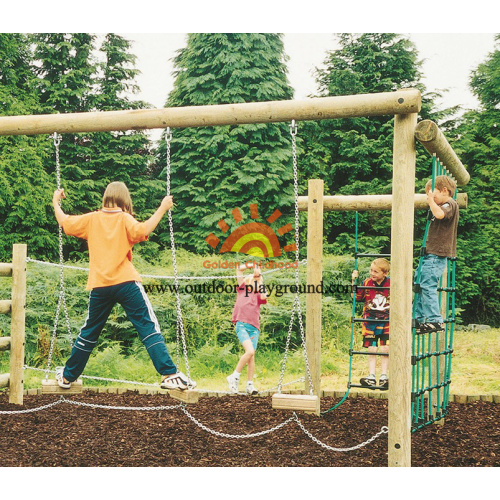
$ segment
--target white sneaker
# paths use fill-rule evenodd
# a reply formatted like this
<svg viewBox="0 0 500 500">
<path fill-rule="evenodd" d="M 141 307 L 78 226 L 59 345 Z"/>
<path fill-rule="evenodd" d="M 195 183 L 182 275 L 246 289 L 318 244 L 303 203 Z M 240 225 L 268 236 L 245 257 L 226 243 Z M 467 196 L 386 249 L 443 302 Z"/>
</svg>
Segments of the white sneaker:
<svg viewBox="0 0 500 500">
<path fill-rule="evenodd" d="M 236 394 L 238 393 L 239 379 L 234 376 L 234 374 L 231 374 L 226 378 L 228 383 L 229 389 L 230 392 Z"/>
<path fill-rule="evenodd" d="M 56 367 L 56 371 L 55 375 L 57 382 L 60 388 L 67 389 L 71 388 L 71 382 L 69 382 L 65 379 L 63 375 L 64 367 Z"/>
<path fill-rule="evenodd" d="M 178 390 L 194 389 L 197 384 L 181 372 L 177 372 L 177 373 L 165 376 L 162 381 L 160 387 L 163 389 L 180 389 Z"/>
<path fill-rule="evenodd" d="M 258 390 L 255 387 L 252 381 L 248 381 L 247 384 L 246 389 L 246 393 L 249 395 L 254 395 L 258 394 Z"/>
</svg>

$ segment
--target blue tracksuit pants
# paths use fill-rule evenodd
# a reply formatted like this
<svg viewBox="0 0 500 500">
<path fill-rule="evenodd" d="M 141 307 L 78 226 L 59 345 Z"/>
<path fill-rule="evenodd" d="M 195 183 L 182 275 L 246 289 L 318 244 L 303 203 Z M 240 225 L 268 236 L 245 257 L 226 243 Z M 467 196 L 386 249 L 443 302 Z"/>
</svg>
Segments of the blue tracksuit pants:
<svg viewBox="0 0 500 500">
<path fill-rule="evenodd" d="M 114 305 L 118 302 L 124 309 L 128 318 L 136 329 L 158 373 L 164 375 L 176 373 L 177 369 L 170 356 L 153 309 L 141 283 L 131 281 L 112 286 L 95 288 L 91 290 L 89 299 L 88 314 L 84 324 L 73 346 L 71 354 L 65 365 L 63 376 L 69 381 L 75 381 L 84 370 L 93 349 L 96 345 L 100 334 Z"/>
</svg>

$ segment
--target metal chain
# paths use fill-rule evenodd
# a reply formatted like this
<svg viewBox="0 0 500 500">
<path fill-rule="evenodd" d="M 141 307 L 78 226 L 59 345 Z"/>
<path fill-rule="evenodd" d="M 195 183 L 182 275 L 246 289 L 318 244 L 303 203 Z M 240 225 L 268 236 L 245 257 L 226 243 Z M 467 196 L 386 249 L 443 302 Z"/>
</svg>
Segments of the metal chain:
<svg viewBox="0 0 500 500">
<path fill-rule="evenodd" d="M 341 452 L 348 452 L 356 450 L 361 448 L 369 444 L 378 438 L 382 435 L 388 433 L 388 426 L 383 426 L 379 432 L 364 442 L 349 448 L 335 448 L 325 444 L 318 439 L 309 432 L 303 425 L 300 421 L 294 412 L 295 420 L 298 425 L 307 436 L 317 444 L 322 447 L 330 451 Z"/>
<path fill-rule="evenodd" d="M 187 410 L 184 406 L 180 408 L 197 426 L 206 431 L 216 436 L 221 437 L 235 439 L 245 439 L 262 436 L 268 434 L 281 428 L 295 420 L 294 416 L 290 417 L 289 419 L 274 427 L 266 430 L 250 434 L 240 434 L 234 435 L 220 432 L 209 428 L 203 424 L 199 421 L 187 411 Z"/>
<path fill-rule="evenodd" d="M 189 362 L 182 314 L 180 297 L 178 283 L 179 285 L 176 255 L 176 251 L 174 233 L 172 211 L 168 210 L 168 216 L 172 258 L 172 262 L 174 273 L 174 286 L 176 293 L 177 330 L 177 343 L 176 341 L 178 357 L 179 359 L 179 339 L 182 343 L 186 373 L 188 380 L 188 385 L 190 386 L 191 379 L 189 366 Z M 172 134 L 169 126 L 166 130 L 167 162 L 167 175 L 166 184 L 167 196 L 170 196 L 171 172 L 171 146 Z"/>
<path fill-rule="evenodd" d="M 27 414 L 49 409 L 63 403 L 72 404 L 70 405 L 99 409 L 129 411 L 161 411 L 179 409 L 195 424 L 203 430 L 218 437 L 233 439 L 248 439 L 263 436 L 271 433 L 280 429 L 294 421 L 311 440 L 320 446 L 330 451 L 341 452 L 350 452 L 361 448 L 369 444 L 384 434 L 388 433 L 388 426 L 383 426 L 379 432 L 364 442 L 349 448 L 335 448 L 325 444 L 310 433 L 300 421 L 295 411 L 292 417 L 272 428 L 249 434 L 229 434 L 213 430 L 203 424 L 188 412 L 184 404 L 148 407 L 140 407 L 110 406 L 65 399 L 63 395 L 59 399 L 46 405 L 34 408 L 21 410 L 0 410 L 0 415 Z"/>
<path fill-rule="evenodd" d="M 70 339 L 72 335 L 65 295 L 64 272 L 63 241 L 62 227 L 59 224 L 58 229 L 59 266 L 60 270 L 59 277 L 59 296 L 51 339 L 45 375 L 45 379 L 48 379 L 51 364 L 57 335 L 57 331 L 59 320 L 60 311 L 62 306 L 65 317 L 67 328 Z M 61 190 L 61 176 L 59 147 L 61 142 L 62 137 L 55 131 L 52 137 L 55 149 L 56 167 L 56 175 L 57 189 Z"/>
<path fill-rule="evenodd" d="M 79 401 L 72 400 L 68 400 L 64 399 L 64 402 L 77 406 L 89 407 L 92 408 L 113 410 L 148 411 L 157 411 L 177 409 L 182 409 L 182 404 L 173 405 L 167 406 L 143 407 L 137 407 L 115 406 L 103 405 L 92 403 L 87 403 Z"/>
<path fill-rule="evenodd" d="M 298 319 L 306 369 L 311 395 L 313 394 L 313 386 L 310 366 L 307 353 L 306 342 L 299 296 L 298 290 L 295 295 L 292 310 L 282 366 L 280 377 L 278 384 L 278 391 L 280 394 L 283 381 L 291 338 L 293 327 L 295 312 Z M 292 140 L 293 173 L 294 179 L 294 198 L 295 238 L 295 260 L 299 263 L 299 231 L 300 227 L 299 220 L 298 197 L 298 168 L 296 140 L 297 130 L 297 125 L 293 119 L 290 125 L 290 132 Z M 296 289 L 299 290 L 299 267 L 295 268 L 295 281 Z"/>
<path fill-rule="evenodd" d="M 2 410 L 1 409 L 0 414 L 22 414 L 31 413 L 48 409 L 64 402 L 63 399 L 59 399 L 49 404 L 35 408 L 20 410 L 14 410 L 8 411 Z"/>
<path fill-rule="evenodd" d="M 120 383 L 137 385 L 149 387 L 153 387 L 158 388 L 160 384 L 156 383 L 151 383 L 134 381 L 121 379 L 108 378 L 88 375 L 82 375 L 78 378 L 84 378 L 86 379 Z M 23 369 L 27 369 L 29 370 L 47 372 L 47 370 L 45 369 L 28 366 L 24 364 Z M 55 373 L 55 370 L 49 370 L 49 373 Z"/>
</svg>

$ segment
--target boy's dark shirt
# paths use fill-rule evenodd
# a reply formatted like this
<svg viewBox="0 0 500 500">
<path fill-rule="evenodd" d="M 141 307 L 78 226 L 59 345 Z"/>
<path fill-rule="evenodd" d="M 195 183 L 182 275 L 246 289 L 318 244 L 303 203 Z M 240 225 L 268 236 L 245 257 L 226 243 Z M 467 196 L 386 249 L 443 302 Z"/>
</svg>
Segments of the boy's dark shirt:
<svg viewBox="0 0 500 500">
<path fill-rule="evenodd" d="M 459 216 L 459 207 L 455 200 L 451 199 L 439 207 L 444 211 L 445 215 L 443 219 L 433 218 L 430 224 L 426 245 L 426 253 L 444 257 L 456 257 L 457 228 Z"/>
</svg>

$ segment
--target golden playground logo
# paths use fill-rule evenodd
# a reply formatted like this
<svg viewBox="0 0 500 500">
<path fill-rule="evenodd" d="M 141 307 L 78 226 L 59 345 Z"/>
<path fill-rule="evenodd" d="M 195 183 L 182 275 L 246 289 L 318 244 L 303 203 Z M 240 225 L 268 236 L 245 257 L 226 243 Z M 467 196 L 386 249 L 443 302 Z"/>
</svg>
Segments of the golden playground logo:
<svg viewBox="0 0 500 500">
<path fill-rule="evenodd" d="M 220 254 L 228 252 L 234 252 L 246 254 L 254 257 L 266 259 L 280 257 L 283 252 L 291 252 L 296 250 L 296 243 L 285 245 L 282 250 L 278 236 L 282 236 L 294 230 L 290 223 L 285 224 L 278 228 L 276 233 L 270 225 L 276 222 L 283 215 L 279 210 L 275 210 L 266 220 L 268 224 L 256 221 L 259 217 L 259 212 L 257 204 L 250 204 L 250 217 L 253 221 L 239 225 L 232 232 L 227 235 L 218 252 Z M 205 239 L 206 242 L 212 249 L 217 250 L 221 239 L 211 232 Z M 239 224 L 244 220 L 239 208 L 234 208 L 231 213 L 235 223 Z M 217 224 L 223 236 L 229 231 L 230 227 L 228 223 L 222 218 Z"/>
</svg>

